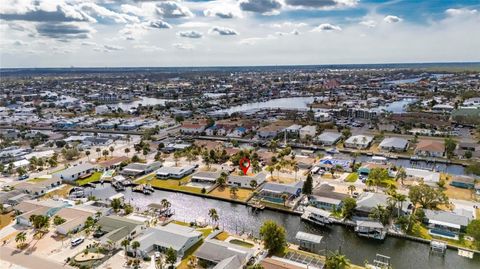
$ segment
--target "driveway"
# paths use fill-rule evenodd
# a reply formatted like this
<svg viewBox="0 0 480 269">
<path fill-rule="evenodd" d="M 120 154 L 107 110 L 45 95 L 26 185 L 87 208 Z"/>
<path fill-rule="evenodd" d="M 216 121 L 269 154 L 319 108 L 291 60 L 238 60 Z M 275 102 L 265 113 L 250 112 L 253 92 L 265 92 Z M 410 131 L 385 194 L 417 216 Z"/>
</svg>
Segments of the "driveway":
<svg viewBox="0 0 480 269">
<path fill-rule="evenodd" d="M 40 268 L 57 269 L 63 269 L 67 268 L 69 269 L 73 269 L 73 267 L 58 262 L 52 261 L 42 257 L 31 254 L 26 254 L 26 251 L 20 252 L 15 249 L 8 247 L 2 246 L 0 249 L 0 259 L 2 262 L 1 264 L 7 263 L 8 264 L 14 264 L 26 268 L 36 269 Z M 12 268 L 19 268 L 17 267 L 9 266 Z"/>
</svg>

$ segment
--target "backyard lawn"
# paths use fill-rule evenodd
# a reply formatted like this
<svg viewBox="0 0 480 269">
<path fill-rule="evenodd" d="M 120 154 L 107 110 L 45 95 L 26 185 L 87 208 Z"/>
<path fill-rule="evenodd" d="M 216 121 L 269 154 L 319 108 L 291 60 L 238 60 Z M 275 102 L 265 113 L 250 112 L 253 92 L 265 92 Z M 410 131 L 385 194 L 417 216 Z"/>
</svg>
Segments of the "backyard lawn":
<svg viewBox="0 0 480 269">
<path fill-rule="evenodd" d="M 68 185 L 64 185 L 64 186 L 58 189 L 49 192 L 40 198 L 41 199 L 43 200 L 52 198 L 56 196 L 61 197 L 67 197 L 70 193 L 70 192 L 73 187 L 74 186 Z"/>
<path fill-rule="evenodd" d="M 173 190 L 177 190 L 189 192 L 194 193 L 201 193 L 201 189 L 199 188 L 187 186 L 183 185 L 190 181 L 190 176 L 185 177 L 181 179 L 156 179 L 154 174 L 142 178 L 136 181 L 136 183 L 141 184 L 149 184 L 154 187 Z"/>
<path fill-rule="evenodd" d="M 226 199 L 232 199 L 242 201 L 247 201 L 248 198 L 252 195 L 253 191 L 246 189 L 240 188 L 239 187 L 235 197 L 234 198 L 230 192 L 231 187 L 226 186 L 224 187 L 218 187 L 213 190 L 209 193 L 209 195 Z"/>
<path fill-rule="evenodd" d="M 84 178 L 85 179 L 76 180 L 76 183 L 80 186 L 82 186 L 86 184 L 94 182 L 98 182 L 100 180 L 102 173 L 103 172 L 94 172 L 93 174 L 88 177 Z"/>
<path fill-rule="evenodd" d="M 241 246 L 247 248 L 253 248 L 254 246 L 254 245 L 248 242 L 237 239 L 233 239 L 229 241 L 229 243 Z"/>
<path fill-rule="evenodd" d="M 358 177 L 358 173 L 351 173 L 345 178 L 345 182 L 350 182 L 352 183 L 357 181 L 359 176 Z"/>
<path fill-rule="evenodd" d="M 11 222 L 14 218 L 14 212 L 9 212 L 11 213 L 1 214 L 0 215 L 0 229 L 4 228 L 6 226 L 11 223 Z"/>
</svg>

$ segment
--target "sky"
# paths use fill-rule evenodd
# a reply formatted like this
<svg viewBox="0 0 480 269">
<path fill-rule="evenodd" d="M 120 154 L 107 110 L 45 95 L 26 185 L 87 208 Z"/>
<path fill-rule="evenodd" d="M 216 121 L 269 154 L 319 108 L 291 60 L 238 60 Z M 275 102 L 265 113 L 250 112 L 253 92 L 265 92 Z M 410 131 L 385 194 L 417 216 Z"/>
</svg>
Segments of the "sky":
<svg viewBox="0 0 480 269">
<path fill-rule="evenodd" d="M 134 67 L 280 65 L 343 64 L 442 62 L 480 62 L 480 0 L 474 0 L 288 0 L 48 0 L 0 0 L 0 67 Z"/>
</svg>

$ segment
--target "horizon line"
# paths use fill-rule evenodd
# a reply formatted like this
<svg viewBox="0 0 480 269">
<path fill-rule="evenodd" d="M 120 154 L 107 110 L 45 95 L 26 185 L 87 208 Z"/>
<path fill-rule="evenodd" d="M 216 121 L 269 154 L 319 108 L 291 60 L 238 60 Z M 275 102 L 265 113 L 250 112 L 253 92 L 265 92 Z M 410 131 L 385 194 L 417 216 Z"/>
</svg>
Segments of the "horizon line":
<svg viewBox="0 0 480 269">
<path fill-rule="evenodd" d="M 303 67 L 326 66 L 347 66 L 376 65 L 417 65 L 448 64 L 480 64 L 480 61 L 448 61 L 446 62 L 396 62 L 374 63 L 352 63 L 318 64 L 276 64 L 254 65 L 208 65 L 186 66 L 68 66 L 46 67 L 1 67 L 0 65 L 0 70 L 15 69 L 110 69 L 133 68 L 221 68 L 254 67 Z"/>
</svg>

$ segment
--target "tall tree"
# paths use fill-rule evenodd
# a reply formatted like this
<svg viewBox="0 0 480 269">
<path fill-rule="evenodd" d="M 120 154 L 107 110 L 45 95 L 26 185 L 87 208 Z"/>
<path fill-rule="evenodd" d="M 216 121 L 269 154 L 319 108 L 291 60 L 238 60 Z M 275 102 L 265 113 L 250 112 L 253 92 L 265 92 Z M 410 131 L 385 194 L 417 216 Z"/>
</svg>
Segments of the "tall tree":
<svg viewBox="0 0 480 269">
<path fill-rule="evenodd" d="M 312 194 L 313 188 L 313 179 L 311 174 L 309 173 L 303 185 L 302 189 L 302 193 L 308 195 Z"/>
<path fill-rule="evenodd" d="M 342 207 L 342 211 L 343 217 L 347 218 L 347 219 L 351 217 L 353 214 L 354 210 L 356 207 L 356 200 L 352 198 L 348 197 L 342 201 L 343 206 Z"/>
<path fill-rule="evenodd" d="M 284 228 L 273 221 L 269 220 L 264 222 L 260 229 L 259 234 L 263 241 L 265 247 L 270 254 L 275 254 L 283 252 L 287 244 L 286 237 L 286 233 Z"/>
<path fill-rule="evenodd" d="M 346 256 L 338 252 L 333 252 L 328 255 L 325 262 L 325 268 L 328 269 L 342 269 L 350 267 L 348 266 L 350 262 L 346 257 Z"/>
</svg>

